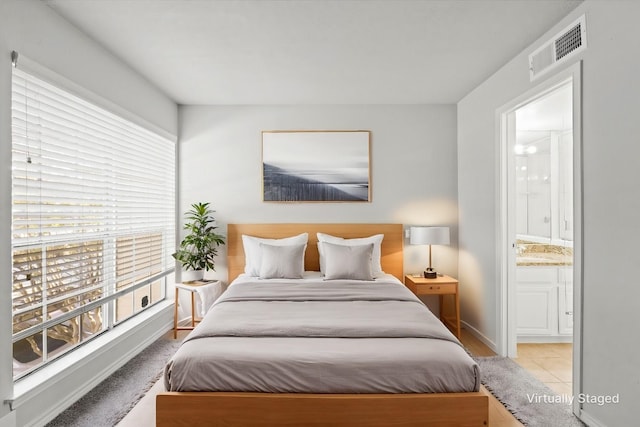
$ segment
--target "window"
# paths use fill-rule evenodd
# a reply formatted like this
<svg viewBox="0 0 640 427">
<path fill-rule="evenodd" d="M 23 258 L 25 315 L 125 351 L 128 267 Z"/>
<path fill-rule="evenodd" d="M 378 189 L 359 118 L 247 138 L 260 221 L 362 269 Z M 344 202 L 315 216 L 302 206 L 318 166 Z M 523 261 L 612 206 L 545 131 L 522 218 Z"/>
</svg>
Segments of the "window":
<svg viewBox="0 0 640 427">
<path fill-rule="evenodd" d="M 14 378 L 19 378 L 164 299 L 166 276 L 173 271 L 175 208 L 175 143 L 21 70 L 14 68 L 12 84 L 12 186 L 13 336 Z"/>
</svg>

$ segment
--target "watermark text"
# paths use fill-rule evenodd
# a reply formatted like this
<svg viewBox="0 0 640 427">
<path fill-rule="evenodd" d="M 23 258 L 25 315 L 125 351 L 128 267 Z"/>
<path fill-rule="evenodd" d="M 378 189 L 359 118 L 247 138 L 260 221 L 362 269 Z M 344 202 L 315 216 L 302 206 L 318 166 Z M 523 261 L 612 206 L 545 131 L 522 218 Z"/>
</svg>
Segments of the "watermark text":
<svg viewBox="0 0 640 427">
<path fill-rule="evenodd" d="M 594 395 L 583 393 L 576 395 L 558 394 L 560 395 L 550 394 L 540 394 L 536 393 L 530 394 L 527 393 L 527 399 L 529 403 L 544 404 L 565 404 L 570 405 L 574 403 L 574 400 L 581 404 L 586 403 L 595 404 L 599 406 L 603 406 L 607 404 L 618 404 L 620 401 L 620 394 L 610 395 Z"/>
</svg>

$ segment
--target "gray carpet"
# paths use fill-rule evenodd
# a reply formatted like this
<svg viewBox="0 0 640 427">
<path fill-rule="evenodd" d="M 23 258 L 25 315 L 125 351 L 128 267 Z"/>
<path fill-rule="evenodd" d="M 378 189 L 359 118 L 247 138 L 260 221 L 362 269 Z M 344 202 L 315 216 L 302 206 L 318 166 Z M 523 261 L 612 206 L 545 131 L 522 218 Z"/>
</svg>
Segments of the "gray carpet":
<svg viewBox="0 0 640 427">
<path fill-rule="evenodd" d="M 519 365 L 511 359 L 499 356 L 475 358 L 480 367 L 482 382 L 489 391 L 521 422 L 526 426 L 559 427 L 584 426 L 572 413 L 571 405 L 565 400 L 561 403 L 555 403 L 558 395 L 544 384 L 535 378 Z"/>
<path fill-rule="evenodd" d="M 182 340 L 162 338 L 153 343 L 144 350 L 49 423 L 47 427 L 112 427 L 120 421 L 144 395 L 159 377 L 165 364 L 177 349 Z"/>
</svg>

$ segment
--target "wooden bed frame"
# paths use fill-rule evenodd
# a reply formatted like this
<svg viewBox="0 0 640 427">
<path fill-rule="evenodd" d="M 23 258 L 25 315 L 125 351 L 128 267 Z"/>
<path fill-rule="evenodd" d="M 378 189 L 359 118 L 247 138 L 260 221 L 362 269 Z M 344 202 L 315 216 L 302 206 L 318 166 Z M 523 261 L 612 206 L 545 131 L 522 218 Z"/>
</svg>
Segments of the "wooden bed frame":
<svg viewBox="0 0 640 427">
<path fill-rule="evenodd" d="M 156 426 L 161 427 L 190 426 L 342 426 L 346 427 L 431 426 L 459 427 L 488 425 L 488 396 L 480 392 L 457 393 L 357 394 L 300 394 L 278 393 L 214 392 L 163 392 L 156 397 Z M 265 238 L 282 238 L 306 232 L 310 235 L 305 257 L 305 270 L 319 270 L 316 233 L 321 232 L 346 238 L 365 237 L 375 234 L 384 234 L 381 262 L 384 271 L 403 281 L 403 226 L 399 224 L 229 224 L 227 233 L 228 267 L 230 282 L 244 271 L 244 255 L 241 236 L 245 234 Z"/>
</svg>

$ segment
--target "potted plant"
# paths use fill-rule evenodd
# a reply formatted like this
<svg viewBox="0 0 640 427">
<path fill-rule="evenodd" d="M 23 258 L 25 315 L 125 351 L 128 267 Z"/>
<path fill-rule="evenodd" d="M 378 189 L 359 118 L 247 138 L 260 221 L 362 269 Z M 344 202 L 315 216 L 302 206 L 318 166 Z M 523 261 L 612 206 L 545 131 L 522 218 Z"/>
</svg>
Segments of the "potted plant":
<svg viewBox="0 0 640 427">
<path fill-rule="evenodd" d="M 215 258 L 219 246 L 225 243 L 224 236 L 218 234 L 214 231 L 218 228 L 212 224 L 216 221 L 212 215 L 214 211 L 209 209 L 209 203 L 195 203 L 191 205 L 191 209 L 185 213 L 186 222 L 183 228 L 189 232 L 181 242 L 178 250 L 171 256 L 181 263 L 185 271 L 193 270 L 197 273 L 189 280 L 198 280 L 203 278 L 204 270 L 215 270 Z M 185 273 L 181 280 L 187 281 Z"/>
</svg>

